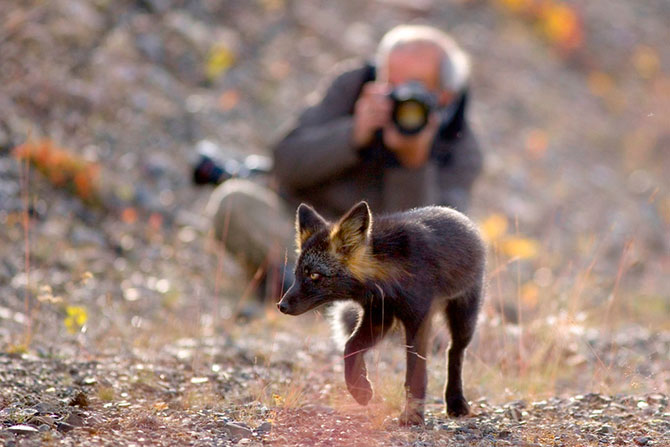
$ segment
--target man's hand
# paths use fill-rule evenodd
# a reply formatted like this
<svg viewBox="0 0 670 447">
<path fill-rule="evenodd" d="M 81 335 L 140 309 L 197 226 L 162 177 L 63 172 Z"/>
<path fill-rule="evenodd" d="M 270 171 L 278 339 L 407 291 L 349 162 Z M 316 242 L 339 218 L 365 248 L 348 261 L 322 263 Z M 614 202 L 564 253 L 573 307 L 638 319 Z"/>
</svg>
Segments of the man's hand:
<svg viewBox="0 0 670 447">
<path fill-rule="evenodd" d="M 371 142 L 375 132 L 379 129 L 383 128 L 389 124 L 391 120 L 392 101 L 387 96 L 391 88 L 386 84 L 373 82 L 369 82 L 363 85 L 361 93 L 354 106 L 354 118 L 353 141 L 357 148 L 366 146 Z"/>
<path fill-rule="evenodd" d="M 417 134 L 413 135 L 402 135 L 391 121 L 384 126 L 383 133 L 383 138 L 385 146 L 390 150 L 393 151 L 402 165 L 408 168 L 418 168 L 425 164 L 429 157 L 433 142 L 439 126 L 439 119 L 434 112 L 430 117 L 426 127 Z"/>
</svg>

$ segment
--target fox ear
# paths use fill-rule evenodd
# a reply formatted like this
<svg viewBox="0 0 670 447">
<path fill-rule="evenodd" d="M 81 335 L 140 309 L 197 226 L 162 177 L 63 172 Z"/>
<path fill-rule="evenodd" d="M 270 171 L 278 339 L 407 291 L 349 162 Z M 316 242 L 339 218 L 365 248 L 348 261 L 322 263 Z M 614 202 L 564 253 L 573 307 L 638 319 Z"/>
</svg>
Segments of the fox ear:
<svg viewBox="0 0 670 447">
<path fill-rule="evenodd" d="M 312 208 L 302 202 L 298 208 L 296 214 L 296 241 L 297 249 L 301 250 L 302 245 L 314 234 L 319 230 L 326 227 L 328 225 L 325 219 L 321 216 Z"/>
<path fill-rule="evenodd" d="M 371 231 L 372 223 L 372 216 L 368 205 L 364 200 L 350 209 L 333 228 L 331 232 L 331 240 L 335 251 L 344 255 L 348 255 L 357 248 L 367 243 Z"/>
</svg>

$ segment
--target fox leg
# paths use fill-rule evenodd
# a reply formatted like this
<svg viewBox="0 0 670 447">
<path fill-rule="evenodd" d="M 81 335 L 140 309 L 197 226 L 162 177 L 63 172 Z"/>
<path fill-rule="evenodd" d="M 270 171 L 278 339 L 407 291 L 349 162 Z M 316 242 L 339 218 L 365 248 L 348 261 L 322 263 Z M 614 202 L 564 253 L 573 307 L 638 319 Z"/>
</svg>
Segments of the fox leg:
<svg viewBox="0 0 670 447">
<path fill-rule="evenodd" d="M 445 311 L 452 339 L 448 352 L 448 377 L 445 389 L 445 398 L 447 413 L 451 416 L 463 416 L 469 414 L 469 406 L 463 394 L 462 369 L 465 350 L 472 338 L 476 326 L 481 296 L 481 286 L 479 284 L 463 295 L 448 301 Z"/>
<path fill-rule="evenodd" d="M 430 331 L 430 318 L 426 315 L 418 325 L 405 325 L 407 352 L 407 364 L 405 386 L 407 397 L 406 407 L 400 417 L 400 423 L 403 425 L 412 425 L 423 424 L 424 420 L 424 405 L 427 382 L 427 372 L 426 368 L 427 356 L 428 335 Z"/>
<path fill-rule="evenodd" d="M 345 378 L 348 390 L 359 404 L 367 405 L 372 396 L 372 388 L 367 376 L 367 370 L 364 358 L 364 353 L 384 337 L 393 324 L 393 316 L 390 311 L 383 312 L 383 304 L 372 302 L 364 311 L 359 325 L 347 341 L 345 345 L 344 355 L 345 373 Z"/>
</svg>

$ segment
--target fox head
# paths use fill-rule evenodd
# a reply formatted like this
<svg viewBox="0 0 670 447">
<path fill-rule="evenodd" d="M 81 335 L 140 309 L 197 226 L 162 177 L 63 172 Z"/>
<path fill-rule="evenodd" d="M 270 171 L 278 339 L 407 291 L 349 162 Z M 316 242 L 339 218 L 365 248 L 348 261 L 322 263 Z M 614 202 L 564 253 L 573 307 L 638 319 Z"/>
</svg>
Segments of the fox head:
<svg viewBox="0 0 670 447">
<path fill-rule="evenodd" d="M 327 221 L 308 205 L 302 204 L 298 207 L 296 215 L 296 243 L 299 256 L 295 272 L 295 280 L 293 284 L 278 303 L 279 310 L 284 314 L 298 315 L 331 301 L 349 299 L 361 293 L 365 279 L 374 275 L 375 265 L 371 252 L 371 243 L 372 217 L 367 202 L 360 202 L 349 210 L 337 223 L 332 224 Z"/>
</svg>

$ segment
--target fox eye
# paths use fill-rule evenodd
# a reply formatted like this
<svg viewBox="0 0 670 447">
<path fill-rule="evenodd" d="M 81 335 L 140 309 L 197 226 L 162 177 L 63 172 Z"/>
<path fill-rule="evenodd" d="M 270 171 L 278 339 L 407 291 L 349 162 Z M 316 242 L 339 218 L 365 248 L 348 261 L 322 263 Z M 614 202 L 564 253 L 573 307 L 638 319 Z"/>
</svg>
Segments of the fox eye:
<svg viewBox="0 0 670 447">
<path fill-rule="evenodd" d="M 310 272 L 309 278 L 314 281 L 318 280 L 321 276 L 320 274 L 316 272 L 312 272 L 311 274 Z"/>
</svg>

